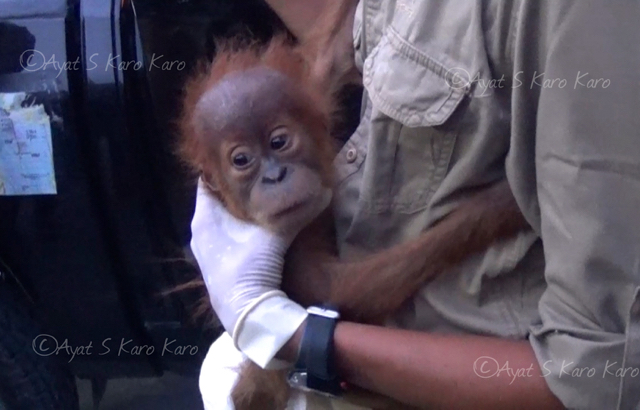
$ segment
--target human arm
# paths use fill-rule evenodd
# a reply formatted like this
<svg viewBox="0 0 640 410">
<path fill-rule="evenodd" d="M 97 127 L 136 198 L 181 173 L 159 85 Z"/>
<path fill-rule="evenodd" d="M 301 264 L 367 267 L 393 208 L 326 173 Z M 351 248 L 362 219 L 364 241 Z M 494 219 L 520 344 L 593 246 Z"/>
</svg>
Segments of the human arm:
<svg viewBox="0 0 640 410">
<path fill-rule="evenodd" d="M 448 336 L 348 323 L 342 323 L 337 327 L 335 337 L 338 367 L 342 375 L 351 383 L 421 408 L 492 409 L 563 409 L 547 387 L 530 345 L 525 341 L 515 341 L 476 336 Z"/>
<path fill-rule="evenodd" d="M 564 408 L 549 390 L 543 376 L 547 374 L 539 365 L 528 342 L 467 335 L 459 336 L 441 335 L 345 322 L 340 322 L 336 328 L 334 339 L 337 366 L 342 377 L 351 384 L 394 399 L 402 403 L 422 408 L 489 409 L 560 409 Z M 302 330 L 280 351 L 280 357 L 290 360 L 295 357 Z"/>
</svg>

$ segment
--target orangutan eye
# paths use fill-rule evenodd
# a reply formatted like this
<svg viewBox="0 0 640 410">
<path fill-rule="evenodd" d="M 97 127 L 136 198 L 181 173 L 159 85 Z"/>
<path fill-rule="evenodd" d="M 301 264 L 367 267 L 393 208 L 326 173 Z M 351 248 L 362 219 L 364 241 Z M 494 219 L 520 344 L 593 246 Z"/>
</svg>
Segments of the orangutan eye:
<svg viewBox="0 0 640 410">
<path fill-rule="evenodd" d="M 280 128 L 272 133 L 270 141 L 270 146 L 272 150 L 277 151 L 281 150 L 287 147 L 290 139 L 286 129 Z"/>
<path fill-rule="evenodd" d="M 271 148 L 274 150 L 279 150 L 283 148 L 286 144 L 287 140 L 285 135 L 278 135 L 280 136 L 273 137 L 271 140 Z"/>
<path fill-rule="evenodd" d="M 244 153 L 238 153 L 233 156 L 232 160 L 233 166 L 239 169 L 244 169 L 248 167 L 251 163 L 251 157 Z"/>
</svg>

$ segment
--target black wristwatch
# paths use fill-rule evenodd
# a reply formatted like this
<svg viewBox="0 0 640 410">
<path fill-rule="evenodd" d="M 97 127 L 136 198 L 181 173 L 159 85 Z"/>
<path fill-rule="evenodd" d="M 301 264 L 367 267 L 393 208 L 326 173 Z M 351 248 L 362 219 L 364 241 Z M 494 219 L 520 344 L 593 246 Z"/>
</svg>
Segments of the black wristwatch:
<svg viewBox="0 0 640 410">
<path fill-rule="evenodd" d="M 307 309 L 308 317 L 298 353 L 298 357 L 293 370 L 289 375 L 288 380 L 291 387 L 305 391 L 338 398 L 342 393 L 342 385 L 335 368 L 334 349 L 334 331 L 340 316 L 338 311 L 330 307 L 312 306 Z"/>
</svg>

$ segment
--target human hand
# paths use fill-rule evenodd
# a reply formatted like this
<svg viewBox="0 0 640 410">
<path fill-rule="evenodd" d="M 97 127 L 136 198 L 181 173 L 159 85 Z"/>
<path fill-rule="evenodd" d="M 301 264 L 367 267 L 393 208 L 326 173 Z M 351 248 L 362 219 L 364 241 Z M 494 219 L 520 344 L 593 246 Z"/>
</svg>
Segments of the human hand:
<svg viewBox="0 0 640 410">
<path fill-rule="evenodd" d="M 290 337 L 306 317 L 306 311 L 288 299 L 280 289 L 284 256 L 293 237 L 284 237 L 260 227 L 237 219 L 228 212 L 217 199 L 208 192 L 200 180 L 198 186 L 195 211 L 191 226 L 192 232 L 191 248 L 202 273 L 213 308 L 226 331 L 232 336 L 237 348 L 264 367 L 273 357 L 277 351 Z M 273 320 L 278 315 L 280 320 Z"/>
</svg>

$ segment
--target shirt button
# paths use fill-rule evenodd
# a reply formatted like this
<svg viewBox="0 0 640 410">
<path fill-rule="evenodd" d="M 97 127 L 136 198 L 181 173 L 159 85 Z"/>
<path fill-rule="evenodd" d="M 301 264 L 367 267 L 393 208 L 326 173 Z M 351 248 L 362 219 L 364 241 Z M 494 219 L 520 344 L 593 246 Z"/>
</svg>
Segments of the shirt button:
<svg viewBox="0 0 640 410">
<path fill-rule="evenodd" d="M 348 163 L 352 163 L 356 160 L 357 156 L 357 152 L 356 150 L 352 148 L 353 149 L 349 149 L 346 154 L 346 158 Z"/>
</svg>

